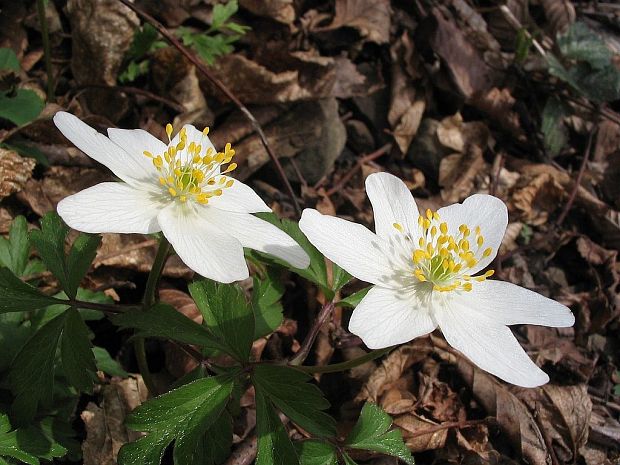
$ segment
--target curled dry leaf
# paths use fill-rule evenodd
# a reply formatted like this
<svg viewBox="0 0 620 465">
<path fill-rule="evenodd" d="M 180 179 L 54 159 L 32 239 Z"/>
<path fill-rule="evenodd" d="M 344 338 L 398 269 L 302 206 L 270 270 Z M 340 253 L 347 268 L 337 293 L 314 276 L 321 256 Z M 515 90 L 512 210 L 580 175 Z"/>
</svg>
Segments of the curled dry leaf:
<svg viewBox="0 0 620 465">
<path fill-rule="evenodd" d="M 394 419 L 394 424 L 400 428 L 407 447 L 414 453 L 423 452 L 423 451 L 439 449 L 445 446 L 449 430 L 448 428 L 431 431 L 438 424 L 413 413 L 409 413 L 404 415 L 399 416 Z M 426 430 L 430 431 L 426 434 L 420 434 Z"/>
<path fill-rule="evenodd" d="M 93 402 L 89 402 L 80 416 L 86 429 L 86 438 L 82 445 L 84 465 L 115 465 L 117 453 L 123 444 L 139 439 L 142 434 L 127 429 L 124 425 L 125 416 L 147 399 L 148 392 L 140 375 L 133 375 L 129 378 L 120 380 L 113 379 L 110 385 L 103 386 L 101 390 L 101 399 L 100 406 Z"/>
<path fill-rule="evenodd" d="M 512 95 L 509 89 L 505 88 L 501 89 L 494 87 L 488 91 L 475 96 L 470 103 L 484 112 L 496 123 L 520 140 L 525 140 L 525 135 L 521 127 L 518 114 L 513 110 L 516 100 Z"/>
<path fill-rule="evenodd" d="M 331 24 L 325 27 L 320 28 L 321 31 L 330 30 L 334 30 L 343 27 L 350 27 L 356 29 L 364 40 L 381 44 L 389 42 L 390 21 L 391 13 L 389 0 L 336 0 L 335 5 L 335 14 Z"/>
<path fill-rule="evenodd" d="M 524 176 L 521 177 L 518 184 L 511 197 L 511 203 L 520 214 L 520 218 L 528 224 L 537 225 L 545 224 L 549 218 L 549 214 L 554 212 L 561 203 L 560 201 L 565 194 L 564 190 L 551 174 L 547 173 L 541 173 L 532 178 Z"/>
<path fill-rule="evenodd" d="M 244 8 L 259 16 L 268 17 L 285 24 L 292 24 L 295 19 L 295 9 L 293 4 L 293 0 L 240 0 L 239 4 Z"/>
<path fill-rule="evenodd" d="M 575 22 L 576 16 L 575 8 L 570 0 L 540 0 L 549 24 L 549 28 L 554 37 L 558 33 L 565 32 L 569 27 L 569 26 Z"/>
<path fill-rule="evenodd" d="M 476 178 L 484 175 L 486 166 L 483 158 L 482 151 L 478 145 L 470 145 L 464 153 L 456 153 L 443 158 L 440 163 L 439 176 L 439 183 L 443 188 L 441 192 L 442 199 L 447 203 L 453 203 L 460 202 L 476 190 L 474 186 Z"/>
<path fill-rule="evenodd" d="M 0 200 L 16 192 L 20 191 L 24 188 L 31 176 L 36 163 L 34 159 L 30 158 L 24 158 L 13 151 L 0 148 Z"/>
</svg>

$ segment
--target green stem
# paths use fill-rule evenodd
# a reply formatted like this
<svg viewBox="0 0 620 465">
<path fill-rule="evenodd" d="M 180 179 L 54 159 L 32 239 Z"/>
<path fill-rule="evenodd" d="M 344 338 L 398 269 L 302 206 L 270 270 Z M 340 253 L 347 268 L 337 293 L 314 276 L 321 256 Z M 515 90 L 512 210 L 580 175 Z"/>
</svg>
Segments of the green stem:
<svg viewBox="0 0 620 465">
<path fill-rule="evenodd" d="M 362 356 L 345 362 L 322 366 L 297 366 L 297 368 L 307 373 L 331 373 L 345 371 L 381 357 L 383 355 L 388 353 L 396 347 L 394 346 L 391 347 L 375 350 L 374 350 Z"/>
<path fill-rule="evenodd" d="M 47 102 L 54 102 L 54 83 L 51 59 L 51 53 L 49 37 L 48 26 L 45 11 L 45 0 L 37 0 L 38 15 L 42 37 L 44 56 L 47 78 Z"/>
<path fill-rule="evenodd" d="M 147 280 L 142 305 L 142 311 L 146 311 L 152 306 L 156 299 L 156 289 L 168 256 L 170 249 L 170 244 L 163 235 L 160 240 L 158 250 L 152 267 Z M 157 394 L 156 386 L 148 366 L 145 347 L 145 339 L 137 336 L 134 340 L 134 348 L 139 370 L 147 388 L 152 396 Z"/>
</svg>

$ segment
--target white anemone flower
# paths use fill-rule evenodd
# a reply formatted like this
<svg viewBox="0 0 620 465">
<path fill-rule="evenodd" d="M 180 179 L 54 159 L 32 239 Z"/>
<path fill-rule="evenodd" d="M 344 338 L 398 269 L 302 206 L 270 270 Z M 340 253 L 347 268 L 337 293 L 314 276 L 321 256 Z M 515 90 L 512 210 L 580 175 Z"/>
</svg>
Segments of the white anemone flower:
<svg viewBox="0 0 620 465">
<path fill-rule="evenodd" d="M 507 208 L 501 200 L 490 195 L 473 194 L 461 204 L 450 205 L 435 212 L 428 210 L 420 215 L 410 191 L 400 179 L 385 172 L 367 176 L 366 189 L 373 208 L 376 234 L 361 225 L 338 218 L 324 215 L 312 209 L 305 209 L 299 225 L 310 241 L 328 258 L 359 279 L 374 285 L 353 311 L 348 330 L 360 337 L 369 348 L 378 349 L 400 344 L 429 333 L 439 327 L 448 342 L 481 368 L 508 382 L 525 387 L 539 386 L 549 381 L 547 374 L 537 367 L 521 347 L 507 325 L 522 324 L 568 327 L 574 325 L 574 316 L 566 306 L 511 283 L 488 279 L 494 271 L 478 274 L 490 264 L 496 255 L 506 229 L 508 220 Z"/>
<path fill-rule="evenodd" d="M 173 139 L 171 124 L 166 127 L 169 143 L 165 144 L 144 130 L 108 129 L 108 137 L 98 132 L 73 115 L 65 112 L 57 112 L 54 121 L 59 130 L 82 151 L 111 170 L 122 182 L 104 182 L 67 197 L 58 204 L 58 213 L 69 226 L 80 231 L 92 233 L 132 233 L 149 234 L 161 231 L 186 265 L 201 275 L 220 282 L 227 283 L 247 278 L 249 274 L 244 257 L 243 246 L 276 256 L 290 263 L 293 267 L 302 268 L 309 266 L 309 257 L 293 239 L 276 227 L 251 214 L 272 211 L 250 187 L 226 175 L 237 167 L 231 161 L 235 152 L 228 143 L 223 152 L 217 152 L 207 136 L 209 130 L 200 131 L 191 125 L 185 125 Z"/>
</svg>

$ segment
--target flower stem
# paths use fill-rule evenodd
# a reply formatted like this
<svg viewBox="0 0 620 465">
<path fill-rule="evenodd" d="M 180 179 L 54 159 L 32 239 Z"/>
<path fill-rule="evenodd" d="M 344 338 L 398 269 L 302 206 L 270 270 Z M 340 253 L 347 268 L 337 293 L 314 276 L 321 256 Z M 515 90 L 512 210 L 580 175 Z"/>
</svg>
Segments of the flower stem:
<svg viewBox="0 0 620 465">
<path fill-rule="evenodd" d="M 298 366 L 297 368 L 307 373 L 331 373 L 345 371 L 381 357 L 383 355 L 388 353 L 396 347 L 392 346 L 386 348 L 374 350 L 364 355 L 345 362 L 321 366 Z"/>
<path fill-rule="evenodd" d="M 146 283 L 142 304 L 142 311 L 146 311 L 152 306 L 156 299 L 156 289 L 169 253 L 170 245 L 166 238 L 162 236 L 160 240 L 159 245 L 155 259 Z M 153 395 L 157 394 L 156 387 L 148 366 L 145 347 L 145 339 L 137 336 L 134 340 L 134 350 L 140 373 L 149 392 Z"/>
<path fill-rule="evenodd" d="M 289 365 L 301 365 L 307 357 L 322 326 L 328 319 L 331 316 L 334 309 L 334 305 L 333 301 L 329 301 L 323 305 L 307 335 L 303 342 L 301 347 L 293 359 L 290 360 Z"/>
<path fill-rule="evenodd" d="M 49 37 L 48 26 L 45 11 L 45 0 L 37 0 L 38 17 L 41 30 L 45 64 L 47 77 L 47 102 L 54 102 L 54 82 L 51 58 L 51 54 Z"/>
</svg>

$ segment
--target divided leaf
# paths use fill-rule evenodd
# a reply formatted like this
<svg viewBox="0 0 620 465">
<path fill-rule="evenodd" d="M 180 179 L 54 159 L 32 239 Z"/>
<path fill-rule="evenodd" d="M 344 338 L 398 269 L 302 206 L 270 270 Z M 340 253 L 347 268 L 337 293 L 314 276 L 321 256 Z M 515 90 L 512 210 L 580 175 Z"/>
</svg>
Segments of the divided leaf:
<svg viewBox="0 0 620 465">
<path fill-rule="evenodd" d="M 64 372 L 69 383 L 81 391 L 85 392 L 92 393 L 93 383 L 97 380 L 96 373 L 97 368 L 89 337 L 89 331 L 78 310 L 74 308 L 70 308 L 65 315 L 65 323 L 61 345 L 61 356 Z"/>
<path fill-rule="evenodd" d="M 28 260 L 29 252 L 29 248 L 26 219 L 20 215 L 14 219 L 10 227 L 8 240 L 0 236 L 0 266 L 4 266 L 8 268 L 17 276 L 23 276 Z"/>
<path fill-rule="evenodd" d="M 299 460 L 293 444 L 290 440 L 286 430 L 273 406 L 263 393 L 262 389 L 258 386 L 255 386 L 256 410 L 256 427 L 258 439 L 256 465 L 292 465 L 299 464 Z"/>
<path fill-rule="evenodd" d="M 73 299 L 76 295 L 79 284 L 93 260 L 101 240 L 100 236 L 82 234 L 75 240 L 67 257 L 65 257 L 65 240 L 68 232 L 68 228 L 56 213 L 50 212 L 41 219 L 41 229 L 32 231 L 30 238 L 47 267 L 59 281 L 68 296 Z"/>
<path fill-rule="evenodd" d="M 150 400 L 136 408 L 129 416 L 126 421 L 127 426 L 134 430 L 150 433 L 148 435 L 132 443 L 124 445 L 119 452 L 118 460 L 121 465 L 155 465 L 159 464 L 168 445 L 175 440 L 174 461 L 177 465 L 189 464 L 196 461 L 197 442 L 219 418 L 229 400 L 233 387 L 233 381 L 228 375 L 215 377 L 206 378 L 195 381 Z"/>
<path fill-rule="evenodd" d="M 544 138 L 545 147 L 551 157 L 557 156 L 568 142 L 568 132 L 563 120 L 567 115 L 566 109 L 562 102 L 552 96 L 546 103 L 542 115 L 542 123 L 541 128 Z"/>
<path fill-rule="evenodd" d="M 284 292 L 284 285 L 270 274 L 263 280 L 254 275 L 253 280 L 252 304 L 255 320 L 255 327 L 254 340 L 272 333 L 279 327 L 283 319 L 283 308 L 280 300 Z"/>
<path fill-rule="evenodd" d="M 299 457 L 300 465 L 338 465 L 338 459 L 335 447 L 331 444 L 321 441 L 312 439 L 310 440 L 302 441 L 295 444 Z"/>
<path fill-rule="evenodd" d="M 0 313 L 31 311 L 40 308 L 60 303 L 59 300 L 41 293 L 34 287 L 22 281 L 18 278 L 7 268 L 2 267 L 0 270 Z"/>
<path fill-rule="evenodd" d="M 188 318 L 167 304 L 159 303 L 146 311 L 131 311 L 111 317 L 111 321 L 122 328 L 133 328 L 138 330 L 135 336 L 170 339 L 189 344 L 193 344 L 218 350 L 225 349 L 206 328 Z"/>
<path fill-rule="evenodd" d="M 244 293 L 238 286 L 230 284 L 222 284 L 207 280 L 200 280 L 192 283 L 189 287 L 190 293 L 197 305 L 203 317 L 205 323 L 211 332 L 217 339 L 226 352 L 242 363 L 248 361 L 255 331 L 254 315 L 246 300 Z"/>
<path fill-rule="evenodd" d="M 34 425 L 25 428 L 13 429 L 6 414 L 0 414 L 0 457 L 9 457 L 30 465 L 40 465 L 40 459 L 50 460 L 66 456 L 67 449 L 53 439 L 42 429 Z M 0 463 L 8 463 L 4 461 L 0 458 Z"/>
<path fill-rule="evenodd" d="M 330 437 L 335 435 L 336 431 L 335 422 L 333 418 L 323 411 L 328 408 L 330 404 L 324 397 L 320 389 L 315 385 L 310 383 L 311 376 L 297 369 L 279 365 L 257 365 L 252 375 L 252 381 L 257 391 L 260 390 L 280 411 L 305 430 L 318 437 Z"/>
<path fill-rule="evenodd" d="M 375 404 L 370 403 L 366 403 L 363 408 L 357 423 L 346 438 L 345 443 L 346 447 L 357 449 L 369 450 L 397 457 L 406 463 L 411 465 L 415 464 L 413 457 L 403 441 L 401 433 L 398 429 L 389 430 L 392 424 L 392 418 Z"/>
</svg>

